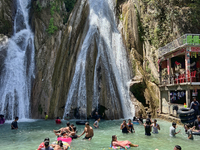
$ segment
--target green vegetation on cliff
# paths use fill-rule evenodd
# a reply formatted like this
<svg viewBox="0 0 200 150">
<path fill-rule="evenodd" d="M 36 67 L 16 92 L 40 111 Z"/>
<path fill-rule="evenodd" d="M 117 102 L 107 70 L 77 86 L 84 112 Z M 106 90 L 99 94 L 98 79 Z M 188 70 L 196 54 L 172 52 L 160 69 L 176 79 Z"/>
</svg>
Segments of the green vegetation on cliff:
<svg viewBox="0 0 200 150">
<path fill-rule="evenodd" d="M 72 12 L 73 9 L 77 0 L 64 0 L 66 11 L 68 12 L 66 16 L 64 17 L 63 22 L 64 24 L 67 23 L 68 20 L 71 12 Z"/>
<path fill-rule="evenodd" d="M 143 27 L 145 31 L 145 39 L 149 41 L 156 49 L 163 46 L 172 41 L 178 37 L 186 33 L 200 33 L 200 15 L 199 17 L 200 11 L 200 1 L 198 0 L 145 0 L 140 0 L 144 3 L 140 4 L 141 8 L 141 12 L 142 16 L 141 21 L 143 25 Z"/>
<path fill-rule="evenodd" d="M 49 5 L 51 5 L 51 11 L 50 9 L 51 16 L 50 23 L 49 21 L 49 26 L 47 30 L 48 33 L 50 34 L 54 34 L 54 32 L 58 30 L 57 26 L 54 25 L 54 16 L 53 18 L 55 11 L 55 10 L 59 10 L 55 8 L 59 7 L 56 5 L 59 5 L 55 2 L 53 2 Z"/>
</svg>

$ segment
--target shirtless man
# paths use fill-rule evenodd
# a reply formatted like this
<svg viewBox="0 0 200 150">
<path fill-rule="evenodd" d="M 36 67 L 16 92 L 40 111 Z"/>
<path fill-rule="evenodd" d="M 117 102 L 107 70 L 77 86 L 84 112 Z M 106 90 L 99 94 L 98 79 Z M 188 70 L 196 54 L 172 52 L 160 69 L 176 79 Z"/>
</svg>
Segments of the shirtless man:
<svg viewBox="0 0 200 150">
<path fill-rule="evenodd" d="M 85 128 L 82 134 L 77 137 L 81 137 L 84 133 L 85 134 L 85 138 L 83 139 L 86 139 L 91 140 L 94 134 L 93 131 L 93 129 L 90 125 L 89 127 L 89 122 L 86 122 L 85 124 Z"/>
<path fill-rule="evenodd" d="M 60 130 L 53 130 L 53 131 L 58 137 L 60 135 L 64 132 L 70 133 L 72 129 L 71 130 L 70 124 L 71 123 L 67 122 L 67 127 L 59 129 Z M 60 133 L 58 134 L 55 133 Z"/>
</svg>

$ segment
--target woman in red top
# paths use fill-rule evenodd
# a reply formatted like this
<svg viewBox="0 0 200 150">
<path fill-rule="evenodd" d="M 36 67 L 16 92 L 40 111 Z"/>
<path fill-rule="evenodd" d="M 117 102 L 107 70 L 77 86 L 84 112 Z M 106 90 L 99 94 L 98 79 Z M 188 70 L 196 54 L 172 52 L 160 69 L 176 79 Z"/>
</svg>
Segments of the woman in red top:
<svg viewBox="0 0 200 150">
<path fill-rule="evenodd" d="M 56 124 L 61 124 L 61 121 L 58 116 L 56 120 L 55 119 Z"/>
</svg>

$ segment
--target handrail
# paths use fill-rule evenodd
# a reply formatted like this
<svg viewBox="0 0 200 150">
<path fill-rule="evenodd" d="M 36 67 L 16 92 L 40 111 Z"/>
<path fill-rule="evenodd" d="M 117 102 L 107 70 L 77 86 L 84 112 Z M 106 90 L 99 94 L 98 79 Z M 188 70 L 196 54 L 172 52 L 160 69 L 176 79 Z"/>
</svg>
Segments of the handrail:
<svg viewBox="0 0 200 150">
<path fill-rule="evenodd" d="M 181 38 L 176 39 L 170 43 L 169 43 L 165 46 L 158 49 L 158 54 L 159 58 L 166 54 L 175 50 L 181 47 L 186 46 L 192 45 L 199 46 L 200 46 L 200 34 L 186 34 L 180 37 Z"/>
</svg>

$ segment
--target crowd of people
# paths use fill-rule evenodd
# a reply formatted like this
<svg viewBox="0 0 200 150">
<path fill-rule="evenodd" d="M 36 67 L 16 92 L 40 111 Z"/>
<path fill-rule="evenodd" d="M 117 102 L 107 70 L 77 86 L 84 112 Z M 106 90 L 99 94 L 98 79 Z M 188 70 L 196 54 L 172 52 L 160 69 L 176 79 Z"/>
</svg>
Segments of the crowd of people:
<svg viewBox="0 0 200 150">
<path fill-rule="evenodd" d="M 133 121 L 130 119 L 128 119 L 128 123 L 127 124 L 125 119 L 120 126 L 120 130 L 122 130 L 122 133 L 135 133 L 134 124 L 138 123 L 139 124 L 144 126 L 145 134 L 147 136 L 151 136 L 151 133 L 156 134 L 158 134 L 160 129 L 161 129 L 159 124 L 158 124 L 156 119 L 155 118 L 152 122 L 151 115 L 149 115 L 144 124 L 142 116 L 138 119 L 135 117 L 133 117 Z M 54 134 L 59 138 L 60 137 L 67 138 L 76 139 L 84 135 L 85 133 L 85 137 L 83 139 L 91 140 L 94 135 L 94 133 L 93 128 L 88 124 L 90 123 L 86 121 L 84 131 L 79 135 L 77 135 L 76 125 L 75 127 L 74 124 L 70 124 L 70 122 L 66 122 L 66 127 L 61 128 L 57 130 L 53 130 Z M 50 145 L 50 141 L 49 138 L 45 138 L 43 142 L 39 145 L 38 150 L 53 150 L 51 149 L 58 150 L 67 150 L 70 145 L 59 140 L 55 143 Z M 188 139 L 194 140 L 193 133 L 194 132 L 200 132 L 200 115 L 198 115 L 197 118 L 194 123 L 192 127 L 191 124 L 186 124 L 184 125 L 185 131 L 188 135 Z M 118 141 L 116 135 L 112 135 L 111 147 L 115 147 L 118 146 L 124 148 L 125 150 L 130 147 L 137 147 L 140 145 L 134 144 L 133 145 L 130 141 L 124 140 L 126 141 Z M 173 122 L 171 127 L 170 128 L 170 136 L 175 138 L 176 134 L 180 133 L 180 129 L 177 133 L 176 130 L 177 126 L 175 122 Z M 94 118 L 95 116 L 94 128 L 99 128 L 99 123 L 101 119 L 100 118 L 101 116 L 96 111 Z M 18 125 L 17 122 L 19 118 L 17 116 L 14 121 L 11 124 L 11 129 L 18 129 Z M 61 121 L 58 116 L 56 120 L 55 119 L 56 124 L 60 124 L 62 122 Z M 181 150 L 181 146 L 177 145 L 174 148 L 174 150 Z M 0 118 L 0 122 L 4 123 L 5 119 L 1 115 Z M 48 116 L 45 112 L 45 120 L 47 120 Z M 70 119 L 68 116 L 66 120 Z"/>
</svg>

